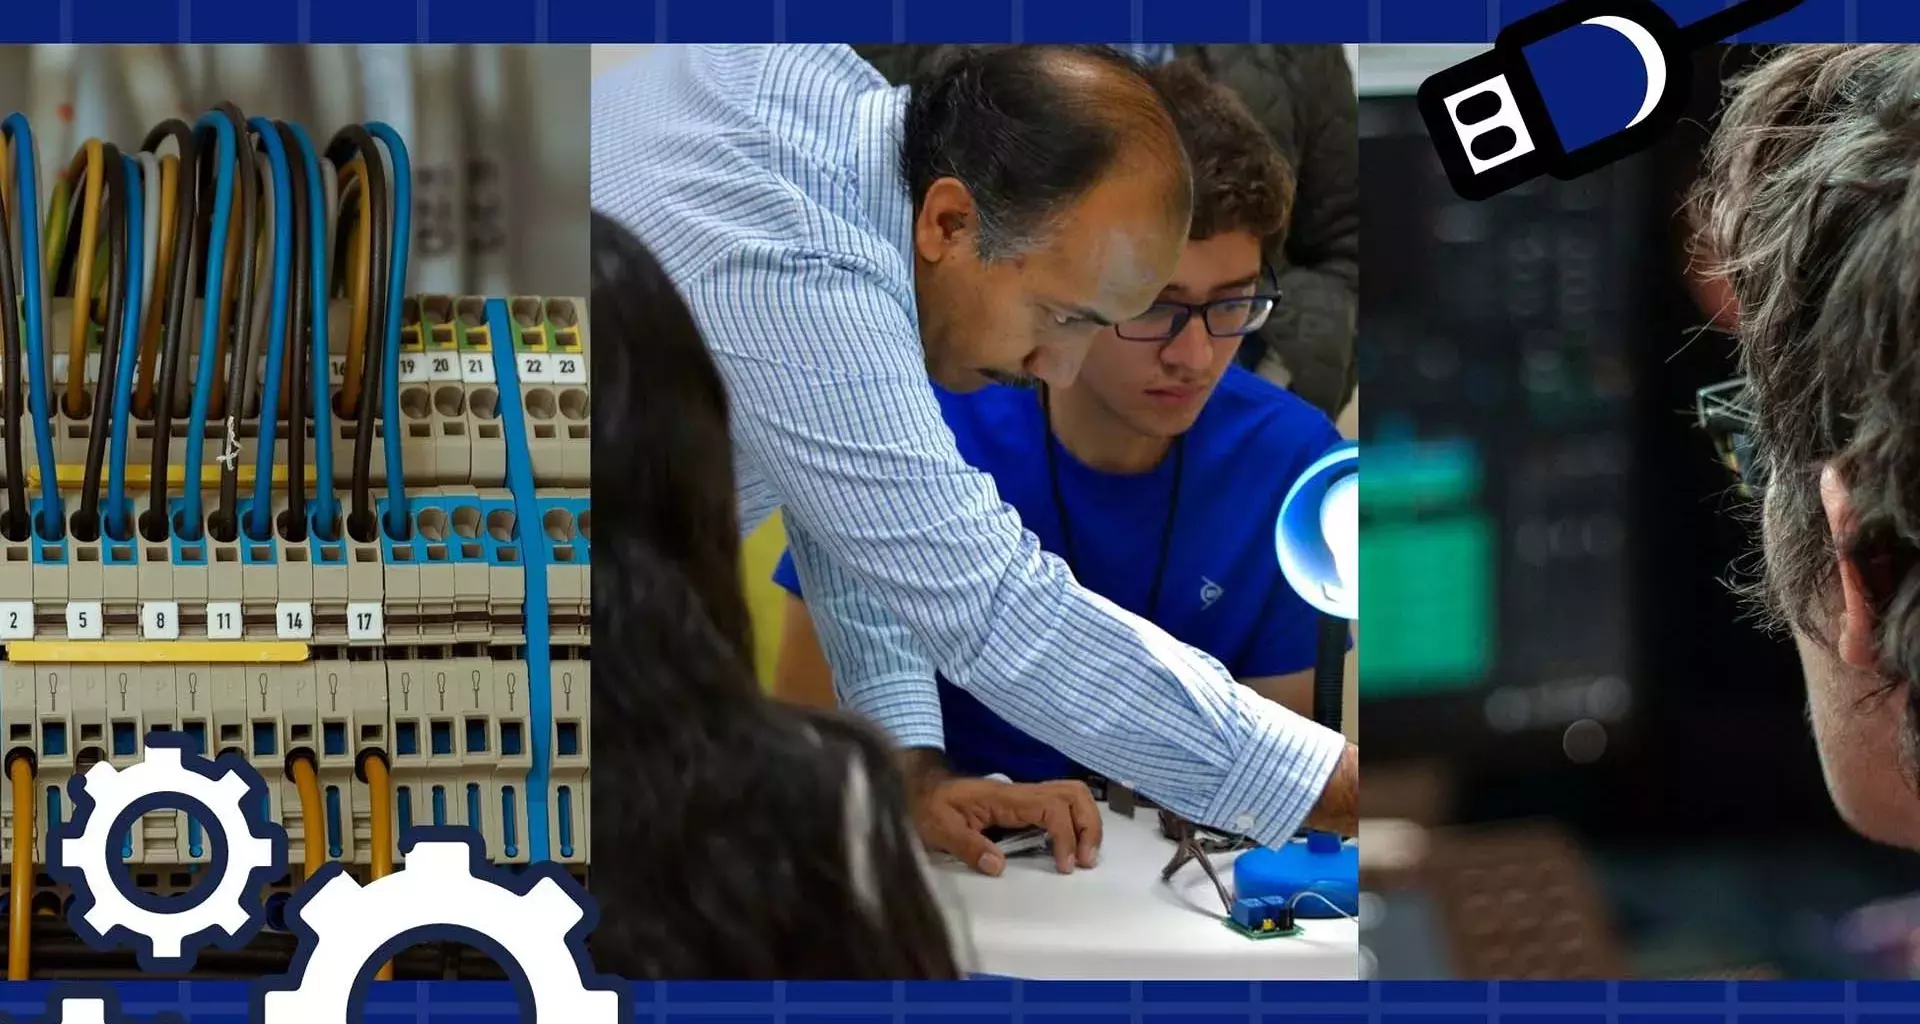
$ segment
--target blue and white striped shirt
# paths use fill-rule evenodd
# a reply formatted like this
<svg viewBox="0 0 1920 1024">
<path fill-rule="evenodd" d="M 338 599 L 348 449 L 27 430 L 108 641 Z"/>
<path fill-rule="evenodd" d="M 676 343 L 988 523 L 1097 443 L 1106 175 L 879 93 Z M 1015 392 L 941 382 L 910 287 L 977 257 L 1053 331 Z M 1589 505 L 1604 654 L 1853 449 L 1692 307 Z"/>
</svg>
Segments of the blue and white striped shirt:
<svg viewBox="0 0 1920 1024">
<path fill-rule="evenodd" d="M 1344 748 L 1343 738 L 1236 684 L 1218 663 L 1076 584 L 1062 561 L 1044 553 L 986 476 L 963 462 L 927 378 L 916 313 L 911 246 L 912 208 L 898 169 L 905 97 L 846 46 L 666 46 L 595 84 L 592 115 L 592 203 L 647 243 L 687 299 L 729 385 L 742 525 L 748 531 L 783 506 L 794 555 L 845 705 L 878 721 L 903 746 L 940 747 L 943 729 L 933 664 L 1009 722 L 1108 777 L 1125 782 L 1184 816 L 1277 844 L 1293 834 L 1322 791 Z M 645 344 L 645 339 L 602 339 L 599 344 Z"/>
</svg>

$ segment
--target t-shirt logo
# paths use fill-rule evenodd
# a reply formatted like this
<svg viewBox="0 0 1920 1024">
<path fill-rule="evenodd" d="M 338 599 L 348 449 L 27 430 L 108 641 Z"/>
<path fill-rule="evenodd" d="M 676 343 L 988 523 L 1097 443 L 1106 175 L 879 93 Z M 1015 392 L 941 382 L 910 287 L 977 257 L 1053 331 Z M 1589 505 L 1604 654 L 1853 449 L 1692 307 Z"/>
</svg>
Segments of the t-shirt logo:
<svg viewBox="0 0 1920 1024">
<path fill-rule="evenodd" d="M 1209 609 L 1225 593 L 1221 586 L 1208 578 L 1202 577 L 1202 585 L 1199 596 L 1202 603 L 1203 610 Z"/>
</svg>

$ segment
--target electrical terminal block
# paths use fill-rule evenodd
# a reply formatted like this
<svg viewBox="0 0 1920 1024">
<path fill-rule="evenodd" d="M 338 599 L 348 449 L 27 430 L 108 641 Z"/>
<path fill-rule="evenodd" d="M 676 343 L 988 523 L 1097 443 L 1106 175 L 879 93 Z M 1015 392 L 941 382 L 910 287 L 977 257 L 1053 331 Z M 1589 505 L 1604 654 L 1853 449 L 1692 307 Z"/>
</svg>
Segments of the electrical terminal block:
<svg viewBox="0 0 1920 1024">
<path fill-rule="evenodd" d="M 0 361 L 0 563 L 0 723 L 9 774 L 24 773 L 32 799 L 22 806 L 0 785 L 0 841 L 31 843 L 33 864 L 46 864 L 48 826 L 71 815 L 66 784 L 95 763 L 135 764 L 153 734 L 182 734 L 202 754 L 239 753 L 268 780 L 266 810 L 287 829 L 294 878 L 336 861 L 365 880 L 400 864 L 399 836 L 416 823 L 474 826 L 495 863 L 563 862 L 584 880 L 588 866 L 591 492 L 591 349 L 585 300 L 571 297 L 404 294 L 410 173 L 403 141 L 383 125 L 312 138 L 265 120 L 234 121 L 221 107 L 192 123 L 197 156 L 218 163 L 219 139 L 235 140 L 229 161 L 208 171 L 224 200 L 200 193 L 191 224 L 175 222 L 190 176 L 150 171 L 183 160 L 173 136 L 157 130 L 157 161 L 85 146 L 66 173 L 39 180 L 2 160 L 7 209 L 32 207 L 0 263 L 20 315 Z M 214 853 L 204 825 L 182 810 L 152 810 L 131 823 L 121 851 L 137 884 L 163 895 L 187 892 Z M 68 895 L 39 875 L 0 879 L 44 913 Z M 231 239 L 215 266 L 177 239 L 193 229 Z M 386 189 L 388 216 L 359 221 L 367 189 Z M 5 121 L 8 144 L 31 144 L 30 126 L 18 115 Z M 179 192 L 157 218 L 139 207 L 170 188 Z M 256 232 L 254 259 L 242 258 L 245 224 Z M 387 173 L 375 184 L 363 170 L 376 155 Z M 21 250 L 38 253 L 41 274 L 30 276 Z"/>
</svg>

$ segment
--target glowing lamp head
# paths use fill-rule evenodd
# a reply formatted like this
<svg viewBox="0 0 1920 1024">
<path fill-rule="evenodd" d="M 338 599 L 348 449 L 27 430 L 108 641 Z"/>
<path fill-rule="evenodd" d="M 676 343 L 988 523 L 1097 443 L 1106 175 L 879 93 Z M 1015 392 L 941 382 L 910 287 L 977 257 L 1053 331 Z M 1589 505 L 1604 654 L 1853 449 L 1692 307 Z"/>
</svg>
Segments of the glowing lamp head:
<svg viewBox="0 0 1920 1024">
<path fill-rule="evenodd" d="M 1342 442 L 1310 466 L 1293 485 L 1282 505 L 1275 534 L 1276 552 L 1283 575 L 1294 590 L 1317 611 L 1346 620 L 1358 620 L 1359 453 L 1356 443 Z"/>
</svg>

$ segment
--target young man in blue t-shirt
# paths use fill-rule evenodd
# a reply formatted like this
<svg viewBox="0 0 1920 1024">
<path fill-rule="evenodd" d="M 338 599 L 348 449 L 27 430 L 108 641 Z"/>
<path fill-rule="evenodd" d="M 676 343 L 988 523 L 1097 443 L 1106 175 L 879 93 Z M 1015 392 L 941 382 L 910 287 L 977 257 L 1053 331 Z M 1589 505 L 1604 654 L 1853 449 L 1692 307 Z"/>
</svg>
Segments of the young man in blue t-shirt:
<svg viewBox="0 0 1920 1024">
<path fill-rule="evenodd" d="M 1291 173 L 1260 126 L 1233 95 L 1187 65 L 1173 64 L 1154 70 L 1180 124 L 1194 168 L 1195 205 L 1190 238 L 1173 279 L 1147 314 L 1104 331 L 1092 345 L 1074 386 L 1050 391 L 995 386 L 967 394 L 939 393 L 945 417 L 967 462 L 988 473 L 1045 549 L 1063 558 L 1083 585 L 1217 659 L 1241 681 L 1304 716 L 1311 712 L 1311 678 L 1317 647 L 1317 618 L 1279 573 L 1272 537 L 1280 504 L 1299 473 L 1340 440 L 1334 426 L 1314 407 L 1234 364 L 1243 337 L 1261 327 L 1279 300 L 1261 252 L 1278 250 L 1293 193 Z M 939 683 L 948 763 L 961 775 L 1003 775 L 1018 783 L 1043 783 L 1080 774 L 1069 758 L 1014 728 L 966 692 L 942 679 Z M 793 596 L 786 619 L 776 688 L 787 699 L 831 706 L 834 688 L 788 555 L 774 576 Z"/>
</svg>

